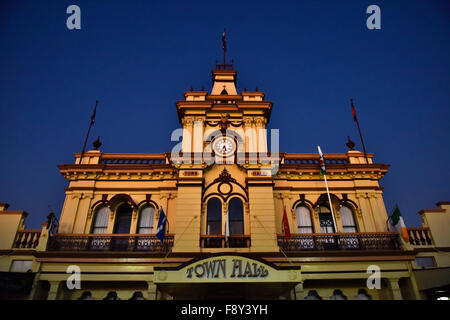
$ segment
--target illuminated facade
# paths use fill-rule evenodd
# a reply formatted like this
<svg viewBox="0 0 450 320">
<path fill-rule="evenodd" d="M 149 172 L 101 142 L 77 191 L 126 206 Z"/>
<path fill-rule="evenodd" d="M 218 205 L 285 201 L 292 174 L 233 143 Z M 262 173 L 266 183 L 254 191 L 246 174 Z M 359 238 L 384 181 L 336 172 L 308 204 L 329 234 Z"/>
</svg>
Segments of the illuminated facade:
<svg viewBox="0 0 450 320">
<path fill-rule="evenodd" d="M 75 155 L 75 164 L 58 165 L 59 170 L 69 183 L 57 231 L 55 221 L 51 220 L 40 230 L 24 230 L 25 212 L 7 211 L 6 203 L 0 207 L 0 272 L 13 275 L 28 270 L 30 288 L 16 295 L 32 299 L 115 299 L 212 299 L 229 298 L 252 299 L 423 299 L 415 275 L 417 249 L 386 229 L 387 214 L 379 181 L 388 170 L 388 165 L 373 163 L 373 153 L 366 158 L 362 152 L 351 150 L 346 153 L 324 155 L 331 198 L 329 203 L 319 165 L 319 154 L 268 152 L 268 141 L 272 136 L 265 128 L 270 119 L 273 105 L 259 90 L 238 92 L 236 86 L 236 72 L 231 65 L 222 64 L 212 71 L 212 91 L 185 91 L 184 100 L 176 102 L 179 120 L 182 125 L 182 141 L 178 146 L 182 154 L 106 154 L 97 150 Z M 78 266 L 81 272 L 81 289 L 67 289 L 70 266 Z M 161 209 L 166 213 L 168 221 L 164 244 L 155 235 Z M 374 265 L 380 272 L 380 289 L 368 289 L 367 280 Z M 283 209 L 286 208 L 291 237 L 285 238 L 282 228 Z M 330 204 L 334 210 L 335 222 L 332 218 Z"/>
</svg>

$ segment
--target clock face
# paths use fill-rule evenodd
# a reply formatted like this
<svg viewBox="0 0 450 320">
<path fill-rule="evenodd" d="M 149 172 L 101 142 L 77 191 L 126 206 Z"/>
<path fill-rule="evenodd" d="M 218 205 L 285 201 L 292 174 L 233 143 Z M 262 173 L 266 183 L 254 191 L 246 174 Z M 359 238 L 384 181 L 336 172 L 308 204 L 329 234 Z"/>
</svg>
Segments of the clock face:
<svg viewBox="0 0 450 320">
<path fill-rule="evenodd" d="M 214 146 L 214 150 L 217 154 L 225 156 L 231 154 L 234 150 L 234 142 L 228 138 L 220 138 L 215 142 Z"/>
</svg>

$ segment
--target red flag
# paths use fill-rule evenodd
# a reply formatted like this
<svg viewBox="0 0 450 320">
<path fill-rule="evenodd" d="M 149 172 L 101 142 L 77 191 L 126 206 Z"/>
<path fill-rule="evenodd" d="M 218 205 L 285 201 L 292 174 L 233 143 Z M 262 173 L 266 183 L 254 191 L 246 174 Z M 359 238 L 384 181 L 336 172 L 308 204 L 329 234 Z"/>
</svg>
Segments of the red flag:
<svg viewBox="0 0 450 320">
<path fill-rule="evenodd" d="M 355 108 L 353 104 L 353 100 L 351 99 L 352 112 L 354 119 L 355 122 L 357 122 L 357 119 L 356 112 Z"/>
<path fill-rule="evenodd" d="M 284 237 L 285 239 L 289 239 L 291 236 L 290 231 L 289 224 L 286 211 L 286 208 L 284 207 L 283 219 L 282 223 L 283 222 L 282 226 L 283 226 Z"/>
</svg>

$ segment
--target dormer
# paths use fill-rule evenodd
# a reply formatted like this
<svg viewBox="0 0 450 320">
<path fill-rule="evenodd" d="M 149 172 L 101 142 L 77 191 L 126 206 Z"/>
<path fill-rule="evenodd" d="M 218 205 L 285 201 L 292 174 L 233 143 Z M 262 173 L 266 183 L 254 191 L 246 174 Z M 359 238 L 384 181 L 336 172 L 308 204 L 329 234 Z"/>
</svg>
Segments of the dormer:
<svg viewBox="0 0 450 320">
<path fill-rule="evenodd" d="M 217 65 L 215 70 L 212 71 L 212 77 L 213 87 L 211 92 L 211 96 L 225 95 L 229 95 L 234 96 L 238 95 L 236 88 L 236 83 L 237 71 L 232 69 L 228 70 L 224 68 L 222 69 L 218 69 L 216 68 L 224 65 Z"/>
</svg>

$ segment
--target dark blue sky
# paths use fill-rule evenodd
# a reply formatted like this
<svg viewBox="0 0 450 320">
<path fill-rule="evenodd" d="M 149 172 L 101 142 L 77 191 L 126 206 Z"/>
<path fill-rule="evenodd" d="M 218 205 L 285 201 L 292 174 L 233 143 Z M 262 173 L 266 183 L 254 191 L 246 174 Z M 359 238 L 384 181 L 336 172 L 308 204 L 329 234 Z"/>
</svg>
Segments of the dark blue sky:
<svg viewBox="0 0 450 320">
<path fill-rule="evenodd" d="M 104 152 L 146 153 L 171 151 L 170 132 L 179 126 L 174 105 L 191 86 L 210 88 L 211 72 L 216 60 L 221 58 L 221 32 L 227 27 L 228 56 L 234 59 L 238 75 L 238 90 L 259 88 L 275 104 L 269 128 L 280 128 L 281 152 L 315 152 L 319 143 L 325 153 L 346 152 L 346 139 L 349 134 L 361 150 L 348 99 L 354 97 L 368 152 L 374 152 L 376 162 L 390 164 L 391 168 L 381 183 L 388 212 L 397 202 L 408 225 L 420 225 L 419 209 L 435 206 L 436 201 L 450 201 L 449 139 L 450 99 L 450 3 L 446 1 L 185 1 L 4 1 L 0 3 L 0 113 L 1 119 L 0 200 L 11 204 L 11 209 L 28 211 L 27 227 L 39 228 L 48 212 L 48 204 L 59 214 L 63 204 L 66 182 L 57 169 L 56 164 L 73 163 L 73 153 L 81 150 L 95 99 L 101 100 L 89 144 L 100 134 Z M 66 7 L 75 3 L 81 7 L 81 30 L 67 30 L 66 25 Z M 375 3 L 381 7 L 381 30 L 366 29 L 366 7 Z"/>
</svg>

